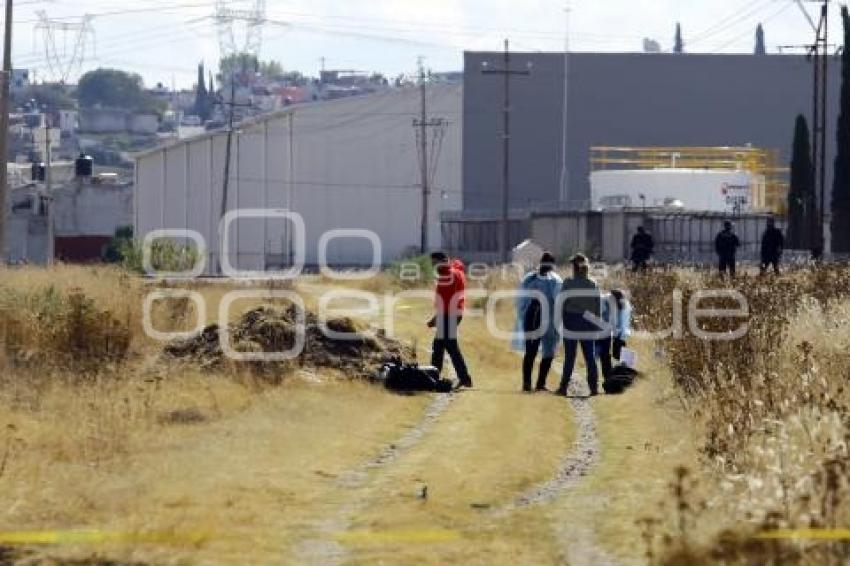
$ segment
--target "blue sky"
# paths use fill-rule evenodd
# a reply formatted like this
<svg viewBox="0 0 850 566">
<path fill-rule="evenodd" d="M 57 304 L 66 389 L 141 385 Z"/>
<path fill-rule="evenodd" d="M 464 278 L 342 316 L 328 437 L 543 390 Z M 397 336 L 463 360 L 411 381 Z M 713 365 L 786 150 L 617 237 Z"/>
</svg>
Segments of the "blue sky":
<svg viewBox="0 0 850 566">
<path fill-rule="evenodd" d="M 385 72 L 390 75 L 415 71 L 417 56 L 425 57 L 426 65 L 435 70 L 460 70 L 463 50 L 499 49 L 507 36 L 517 50 L 564 50 L 567 25 L 565 7 L 569 4 L 570 49 L 578 51 L 640 51 L 644 36 L 659 41 L 663 49 L 670 50 L 676 21 L 682 24 L 687 50 L 697 52 L 751 52 L 756 23 L 764 22 L 769 52 L 776 52 L 776 46 L 811 42 L 813 32 L 793 0 L 512 0 L 266 0 L 269 23 L 265 26 L 262 57 L 279 60 L 285 68 L 317 73 L 323 56 L 327 67 Z M 196 63 L 202 59 L 215 64 L 219 55 L 218 31 L 212 18 L 216 0 L 19 0 L 15 9 L 14 66 L 36 69 L 38 78 L 50 77 L 43 46 L 43 35 L 36 27 L 39 10 L 68 22 L 76 22 L 85 13 L 92 14 L 95 37 L 89 40 L 83 70 L 103 66 L 126 68 L 142 74 L 147 84 L 159 82 L 189 87 L 194 81 Z M 66 58 L 73 52 L 73 33 L 54 32 L 55 49 Z M 841 37 L 838 7 L 833 5 L 831 27 L 834 39 Z M 234 0 L 234 8 L 248 9 L 255 0 Z M 809 10 L 814 18 L 818 7 L 809 3 Z"/>
</svg>

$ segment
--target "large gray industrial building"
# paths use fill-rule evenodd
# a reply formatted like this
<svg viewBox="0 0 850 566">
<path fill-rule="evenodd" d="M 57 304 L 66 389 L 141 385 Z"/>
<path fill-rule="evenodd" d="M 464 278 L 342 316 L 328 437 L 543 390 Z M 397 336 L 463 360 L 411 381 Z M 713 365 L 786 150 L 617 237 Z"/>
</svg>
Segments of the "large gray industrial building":
<svg viewBox="0 0 850 566">
<path fill-rule="evenodd" d="M 265 210 L 271 217 L 246 218 L 231 225 L 228 255 L 233 265 L 241 270 L 268 271 L 291 265 L 300 247 L 307 265 L 319 263 L 321 242 L 336 230 L 369 230 L 379 237 L 381 263 L 392 262 L 420 245 L 422 206 L 419 147 L 413 121 L 420 116 L 420 89 L 401 90 L 292 107 L 240 123 L 233 136 L 226 207 L 229 212 L 238 209 Z M 203 237 L 207 273 L 219 273 L 223 241 L 219 234 L 227 132 L 216 131 L 137 154 L 136 159 L 135 232 L 140 239 L 157 230 L 191 230 Z M 431 246 L 440 247 L 440 212 L 460 207 L 461 86 L 435 85 L 427 90 L 429 118 L 443 118 L 442 136 L 435 127 L 428 137 L 431 191 L 428 220 Z M 362 236 L 337 235 L 327 249 L 327 261 L 334 265 L 370 265 L 374 249 Z M 298 238 L 287 221 L 274 216 L 280 208 L 300 214 L 305 224 L 303 238 Z"/>
<path fill-rule="evenodd" d="M 813 77 L 812 64 L 801 55 L 626 54 L 570 53 L 565 61 L 564 53 L 511 53 L 511 68 L 530 71 L 529 75 L 514 75 L 511 79 L 511 208 L 521 209 L 585 208 L 589 198 L 589 149 L 593 146 L 742 146 L 750 143 L 759 147 L 780 149 L 783 164 L 789 161 L 796 114 L 811 115 Z M 463 148 L 463 207 L 469 211 L 497 210 L 499 206 L 502 182 L 502 135 L 503 76 L 482 73 L 483 68 L 499 69 L 504 66 L 501 52 L 469 52 L 465 54 Z M 828 179 L 830 186 L 838 102 L 839 58 L 832 58 L 830 73 Z M 568 180 L 563 190 L 560 177 L 566 137 Z M 567 72 L 567 119 L 566 136 L 563 126 L 565 68 Z"/>
</svg>

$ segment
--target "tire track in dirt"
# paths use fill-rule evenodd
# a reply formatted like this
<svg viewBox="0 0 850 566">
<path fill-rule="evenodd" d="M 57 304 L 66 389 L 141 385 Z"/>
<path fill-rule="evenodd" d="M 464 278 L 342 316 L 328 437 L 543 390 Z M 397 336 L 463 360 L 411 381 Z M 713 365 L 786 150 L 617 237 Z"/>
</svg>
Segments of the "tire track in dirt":
<svg viewBox="0 0 850 566">
<path fill-rule="evenodd" d="M 376 456 L 365 462 L 358 469 L 343 473 L 340 478 L 341 485 L 348 488 L 355 488 L 367 481 L 369 472 L 386 466 L 394 462 L 404 453 L 419 443 L 440 417 L 449 407 L 451 403 L 455 398 L 455 394 L 437 394 L 433 401 L 428 405 L 422 418 L 416 425 L 396 441 L 389 444 L 382 448 Z"/>
<path fill-rule="evenodd" d="M 395 462 L 401 456 L 420 443 L 457 396 L 454 394 L 437 394 L 427 407 L 421 420 L 397 440 L 383 447 L 377 454 L 354 469 L 342 473 L 337 480 L 337 487 L 349 490 L 356 490 L 364 487 L 373 472 L 383 469 Z M 296 549 L 299 564 L 333 565 L 343 563 L 349 555 L 348 549 L 333 537 L 338 534 L 349 530 L 352 522 L 351 517 L 369 504 L 362 498 L 345 504 L 336 511 L 332 517 L 317 524 L 317 536 L 299 543 Z"/>
<path fill-rule="evenodd" d="M 495 513 L 504 514 L 521 508 L 548 503 L 557 498 L 561 493 L 574 487 L 598 462 L 600 450 L 594 414 L 589 397 L 570 397 L 569 403 L 573 410 L 577 431 L 577 437 L 570 452 L 565 455 L 552 478 L 531 488 L 517 497 L 511 502 L 496 510 Z M 559 377 L 563 374 L 557 363 L 552 369 Z M 577 381 L 572 379 L 573 384 Z"/>
<path fill-rule="evenodd" d="M 564 457 L 554 476 L 545 482 L 536 486 L 522 494 L 509 504 L 508 508 L 519 508 L 548 503 L 554 500 L 563 492 L 572 488 L 595 467 L 598 461 L 600 451 L 593 410 L 588 399 L 580 398 L 571 398 L 569 402 L 574 412 L 577 431 L 577 437 L 571 452 Z"/>
<path fill-rule="evenodd" d="M 399 438 L 383 447 L 373 456 L 355 468 L 341 473 L 335 483 L 337 488 L 349 491 L 361 490 L 375 474 L 393 464 L 404 454 L 419 444 L 449 407 L 456 396 L 455 394 L 436 394 L 428 405 L 419 421 Z M 351 529 L 352 516 L 369 505 L 367 498 L 355 496 L 354 500 L 342 504 L 336 508 L 330 517 L 319 522 L 315 528 L 316 536 L 297 544 L 295 551 L 299 563 L 324 565 L 339 564 L 344 562 L 350 554 L 346 547 L 334 537 Z M 320 283 L 300 283 L 300 290 L 317 296 L 324 292 L 334 290 L 333 286 Z M 370 327 L 374 330 L 380 328 L 376 320 L 371 320 Z M 452 371 L 451 377 L 457 378 Z"/>
<path fill-rule="evenodd" d="M 601 452 L 595 417 L 591 402 L 592 397 L 570 397 L 569 402 L 574 414 L 577 432 L 576 439 L 570 452 L 564 456 L 553 477 L 521 494 L 510 503 L 495 511 L 496 516 L 502 516 L 517 510 L 553 502 L 573 488 L 598 465 Z M 621 563 L 596 545 L 591 529 L 557 524 L 555 527 L 563 553 L 571 564 L 615 565 Z M 562 369 L 556 366 L 552 369 L 558 376 L 562 376 Z M 571 381 L 576 384 L 575 376 Z"/>
<path fill-rule="evenodd" d="M 568 400 L 575 416 L 577 437 L 571 451 L 565 455 L 552 478 L 526 491 L 504 506 L 493 511 L 494 516 L 499 517 L 521 509 L 551 503 L 573 488 L 598 465 L 601 452 L 594 412 L 589 398 L 574 397 Z M 418 444 L 454 399 L 455 395 L 440 395 L 429 405 L 421 421 L 397 441 L 386 446 L 377 455 L 354 470 L 342 474 L 339 480 L 341 486 L 351 489 L 359 489 L 369 480 L 371 472 L 385 468 L 410 449 Z M 362 498 L 344 505 L 330 520 L 322 522 L 318 530 L 319 537 L 302 543 L 302 562 L 310 564 L 341 564 L 349 557 L 349 552 L 341 543 L 334 539 L 334 535 L 349 530 L 354 515 L 369 504 Z M 592 530 L 583 527 L 558 523 L 554 525 L 562 554 L 572 564 L 613 565 L 621 563 L 596 545 Z M 552 368 L 557 375 L 563 374 L 558 366 Z"/>
</svg>

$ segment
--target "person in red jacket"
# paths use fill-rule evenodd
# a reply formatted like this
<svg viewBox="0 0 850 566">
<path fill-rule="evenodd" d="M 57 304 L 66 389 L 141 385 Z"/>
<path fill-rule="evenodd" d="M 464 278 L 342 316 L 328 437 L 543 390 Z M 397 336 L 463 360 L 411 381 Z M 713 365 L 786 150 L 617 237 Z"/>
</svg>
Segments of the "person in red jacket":
<svg viewBox="0 0 850 566">
<path fill-rule="evenodd" d="M 462 319 L 465 302 L 465 267 L 460 260 L 450 258 L 443 252 L 432 252 L 431 261 L 437 272 L 434 303 L 435 314 L 428 323 L 428 328 L 437 328 L 433 343 L 431 365 L 442 371 L 444 354 L 448 352 L 459 381 L 457 388 L 463 387 L 472 388 L 472 382 L 457 339 L 457 330 Z"/>
</svg>

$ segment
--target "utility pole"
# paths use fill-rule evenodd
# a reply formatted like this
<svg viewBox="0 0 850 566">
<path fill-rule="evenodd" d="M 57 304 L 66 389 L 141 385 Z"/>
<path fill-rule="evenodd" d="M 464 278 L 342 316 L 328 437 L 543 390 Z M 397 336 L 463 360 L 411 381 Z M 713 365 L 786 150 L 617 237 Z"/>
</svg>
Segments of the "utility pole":
<svg viewBox="0 0 850 566">
<path fill-rule="evenodd" d="M 814 192 L 811 210 L 805 214 L 805 230 L 808 234 L 813 259 L 820 259 L 826 250 L 825 228 L 826 224 L 826 172 L 828 69 L 829 50 L 835 46 L 828 44 L 828 11 L 830 0 L 807 0 L 820 4 L 820 17 L 817 24 L 805 8 L 804 0 L 794 0 L 815 33 L 815 40 L 813 44 L 780 46 L 780 52 L 784 49 L 805 49 L 807 58 L 813 65 L 812 157 L 813 173 L 812 183 Z"/>
<path fill-rule="evenodd" d="M 501 262 L 506 263 L 510 260 L 509 253 L 509 207 L 510 185 L 510 115 L 511 111 L 510 100 L 510 87 L 511 77 L 515 75 L 530 75 L 530 70 L 515 70 L 511 68 L 511 59 L 509 47 L 509 41 L 505 38 L 504 45 L 503 68 L 489 69 L 486 63 L 482 73 L 486 75 L 500 75 L 504 77 L 503 90 L 503 160 L 500 231 L 499 246 L 499 254 Z"/>
<path fill-rule="evenodd" d="M 250 104 L 237 104 L 235 98 L 236 94 L 235 79 L 235 73 L 231 69 L 230 86 L 230 102 L 222 101 L 222 105 L 229 108 L 228 115 L 226 143 L 223 178 L 222 195 L 220 206 L 220 222 L 227 213 L 227 208 L 229 188 L 229 182 L 235 117 L 234 118 L 236 106 L 250 107 Z M 227 250 L 220 250 L 221 255 L 228 253 Z M 221 258 L 219 258 L 219 265 L 221 265 Z"/>
<path fill-rule="evenodd" d="M 816 111 L 820 112 L 818 128 L 818 132 L 820 136 L 818 160 L 818 165 L 819 209 L 818 232 L 816 242 L 817 248 L 814 255 L 817 259 L 821 258 L 825 250 L 826 200 L 826 178 L 827 110 L 829 44 L 828 39 L 828 12 L 829 0 L 823 0 L 821 7 L 821 17 L 818 30 L 816 45 L 816 53 L 820 56 L 815 58 L 814 64 L 816 68 L 820 62 L 820 68 L 818 85 L 815 94 L 820 96 L 820 102 L 816 101 Z"/>
<path fill-rule="evenodd" d="M 422 57 L 420 57 L 418 62 L 421 99 L 420 118 L 418 125 L 420 130 L 421 174 L 422 196 L 421 236 L 420 247 L 420 253 L 425 254 L 429 251 L 428 233 L 429 229 L 428 225 L 429 215 L 429 202 L 430 192 L 428 174 L 429 161 L 428 158 L 428 130 L 426 81 L 425 70 Z"/>
<path fill-rule="evenodd" d="M 45 155 L 46 160 L 45 181 L 45 185 L 48 205 L 47 212 L 47 265 L 52 266 L 55 261 L 55 200 L 52 188 L 52 158 L 51 127 L 50 116 L 45 114 Z"/>
<path fill-rule="evenodd" d="M 803 0 L 794 0 L 815 33 L 815 43 L 802 46 L 782 46 L 786 48 L 805 48 L 809 59 L 813 65 L 812 160 L 814 170 L 813 174 L 814 202 L 813 210 L 807 216 L 807 230 L 809 234 L 813 259 L 820 259 L 825 251 L 826 199 L 827 96 L 828 92 L 828 62 L 830 46 L 828 40 L 828 10 L 830 0 L 813 0 L 821 5 L 820 16 L 818 23 L 813 20 L 806 9 Z"/>
<path fill-rule="evenodd" d="M 571 8 L 570 3 L 568 0 L 564 9 L 565 15 L 564 69 L 564 79 L 563 83 L 564 93 L 563 97 L 562 144 L 562 166 L 561 170 L 559 191 L 560 203 L 562 207 L 566 207 L 568 200 L 569 168 L 568 165 L 568 113 L 569 63 L 570 41 L 570 22 Z"/>
<path fill-rule="evenodd" d="M 429 251 L 429 213 L 432 188 L 431 169 L 439 157 L 440 145 L 444 134 L 445 120 L 438 118 L 429 118 L 427 103 L 427 78 L 422 57 L 419 57 L 418 64 L 420 95 L 420 117 L 412 121 L 417 136 L 420 164 L 422 213 L 420 224 L 421 231 L 420 246 L 420 253 L 424 254 Z M 436 130 L 429 141 L 429 131 L 432 127 Z"/>
<path fill-rule="evenodd" d="M 828 73 L 829 46 L 828 41 L 828 10 L 829 0 L 820 0 L 821 6 L 820 18 L 817 25 L 813 25 L 816 37 L 814 43 L 808 47 L 808 55 L 813 65 L 813 78 L 812 160 L 814 167 L 814 179 L 815 207 L 809 219 L 810 238 L 813 258 L 820 259 L 824 253 L 825 243 L 826 201 L 826 140 Z M 809 18 L 811 24 L 815 23 Z"/>
<path fill-rule="evenodd" d="M 235 98 L 235 75 L 231 71 L 230 83 L 231 89 L 231 95 L 229 103 L 223 103 L 229 107 L 224 167 L 222 196 L 220 210 L 220 220 L 223 219 L 227 211 L 231 155 L 232 151 L 232 141 L 234 128 Z M 226 250 L 221 250 L 222 255 Z"/>
<path fill-rule="evenodd" d="M 7 168 L 9 109 L 9 86 L 11 81 L 12 69 L 11 55 L 12 43 L 13 0 L 6 0 L 4 42 L 3 69 L 0 79 L 0 264 L 4 264 L 7 258 L 6 241 L 7 200 L 8 186 L 8 173 Z"/>
</svg>

